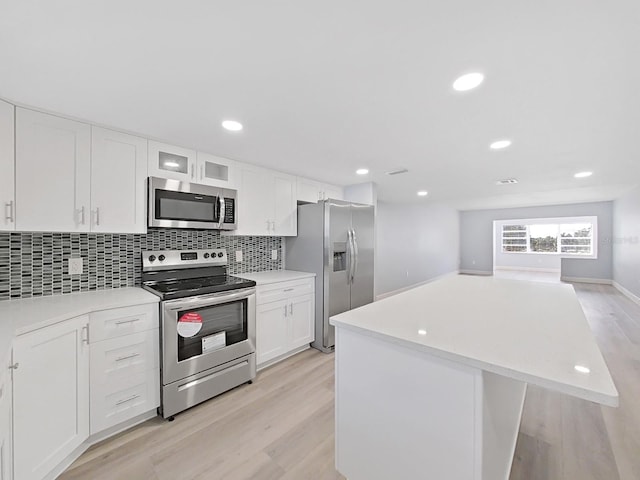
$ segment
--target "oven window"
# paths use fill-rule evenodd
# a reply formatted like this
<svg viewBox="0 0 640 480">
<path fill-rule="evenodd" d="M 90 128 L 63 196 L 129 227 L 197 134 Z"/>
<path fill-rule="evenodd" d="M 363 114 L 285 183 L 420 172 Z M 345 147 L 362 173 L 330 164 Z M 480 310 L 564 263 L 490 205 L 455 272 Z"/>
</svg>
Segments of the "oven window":
<svg viewBox="0 0 640 480">
<path fill-rule="evenodd" d="M 219 218 L 218 197 L 191 193 L 178 192 L 156 189 L 155 192 L 155 219 L 162 220 L 196 221 L 205 222 L 219 222 Z"/>
<path fill-rule="evenodd" d="M 202 327 L 195 335 L 188 337 L 177 336 L 178 362 L 243 341 L 248 339 L 247 328 L 248 317 L 247 312 L 247 299 L 197 309 L 178 311 L 177 320 L 186 316 L 191 317 L 199 317 L 202 321 Z"/>
</svg>

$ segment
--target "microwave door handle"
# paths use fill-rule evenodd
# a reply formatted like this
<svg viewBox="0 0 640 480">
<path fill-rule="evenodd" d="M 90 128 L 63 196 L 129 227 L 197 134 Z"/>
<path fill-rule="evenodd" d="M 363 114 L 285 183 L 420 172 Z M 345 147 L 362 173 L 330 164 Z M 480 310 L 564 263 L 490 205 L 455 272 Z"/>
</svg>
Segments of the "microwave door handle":
<svg viewBox="0 0 640 480">
<path fill-rule="evenodd" d="M 218 197 L 220 211 L 219 209 L 219 221 L 218 228 L 221 228 L 223 223 L 224 223 L 225 209 L 225 200 L 223 195 L 222 195 Z"/>
</svg>

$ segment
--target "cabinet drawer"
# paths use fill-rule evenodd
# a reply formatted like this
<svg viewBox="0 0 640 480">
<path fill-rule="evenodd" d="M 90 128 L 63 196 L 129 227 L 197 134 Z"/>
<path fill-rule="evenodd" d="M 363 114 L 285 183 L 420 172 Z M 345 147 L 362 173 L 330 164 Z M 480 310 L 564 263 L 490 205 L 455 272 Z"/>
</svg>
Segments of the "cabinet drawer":
<svg viewBox="0 0 640 480">
<path fill-rule="evenodd" d="M 91 434 L 94 434 L 149 411 L 159 406 L 159 369 L 144 371 L 126 377 L 126 382 L 116 391 L 107 391 L 100 385 L 92 385 L 91 398 Z"/>
<path fill-rule="evenodd" d="M 159 324 L 158 320 L 159 310 L 158 304 L 149 304 L 137 306 L 120 308 L 95 312 L 90 314 L 90 339 L 92 343 L 111 338 L 114 338 L 135 333 L 158 328 Z"/>
<path fill-rule="evenodd" d="M 92 385 L 99 383 L 105 391 L 114 391 L 122 388 L 122 381 L 131 375 L 159 368 L 159 342 L 158 329 L 147 331 L 91 344 L 90 361 L 90 372 Z"/>
<path fill-rule="evenodd" d="M 306 279 L 275 283 L 267 285 L 258 286 L 256 293 L 256 304 L 258 305 L 286 299 L 302 295 L 314 293 L 314 278 L 304 278 Z"/>
</svg>

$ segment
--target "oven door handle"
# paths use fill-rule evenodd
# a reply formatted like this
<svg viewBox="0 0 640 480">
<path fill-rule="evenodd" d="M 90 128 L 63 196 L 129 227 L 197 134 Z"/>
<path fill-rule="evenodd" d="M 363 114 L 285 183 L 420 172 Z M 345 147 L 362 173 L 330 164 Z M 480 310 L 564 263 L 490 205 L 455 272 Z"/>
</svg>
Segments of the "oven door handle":
<svg viewBox="0 0 640 480">
<path fill-rule="evenodd" d="M 249 297 L 254 294 L 256 290 L 254 287 L 250 287 L 232 292 L 223 292 L 192 297 L 176 299 L 163 302 L 164 309 L 173 311 L 200 307 L 203 306 L 212 306 L 244 299 Z"/>
</svg>

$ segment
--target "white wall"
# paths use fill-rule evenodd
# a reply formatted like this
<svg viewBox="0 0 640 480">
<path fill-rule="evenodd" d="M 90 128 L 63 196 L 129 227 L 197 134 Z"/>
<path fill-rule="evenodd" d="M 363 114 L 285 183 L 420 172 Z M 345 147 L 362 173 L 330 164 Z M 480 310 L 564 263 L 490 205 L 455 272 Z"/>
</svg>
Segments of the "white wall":
<svg viewBox="0 0 640 480">
<path fill-rule="evenodd" d="M 442 205 L 429 205 L 389 204 L 378 202 L 377 220 L 376 285 L 376 295 L 390 292 L 414 285 L 457 270 L 459 262 L 459 214 L 456 209 Z"/>
<path fill-rule="evenodd" d="M 633 294 L 640 297 L 640 186 L 614 202 L 613 211 L 613 236 L 612 240 L 613 248 L 613 280 Z"/>
<path fill-rule="evenodd" d="M 567 217 L 594 216 L 598 218 L 598 259 L 576 258 L 565 258 L 561 260 L 561 275 L 566 277 L 600 279 L 605 280 L 612 278 L 612 216 L 613 202 L 595 202 L 589 203 L 519 208 L 486 210 L 476 210 L 460 212 L 460 231 L 461 237 L 460 270 L 480 272 L 490 274 L 493 270 L 493 253 L 494 221 L 516 219 Z"/>
<path fill-rule="evenodd" d="M 372 182 L 365 182 L 367 183 L 356 184 L 347 186 L 343 188 L 344 200 L 352 202 L 370 205 L 377 207 L 377 190 L 376 185 Z"/>
</svg>

